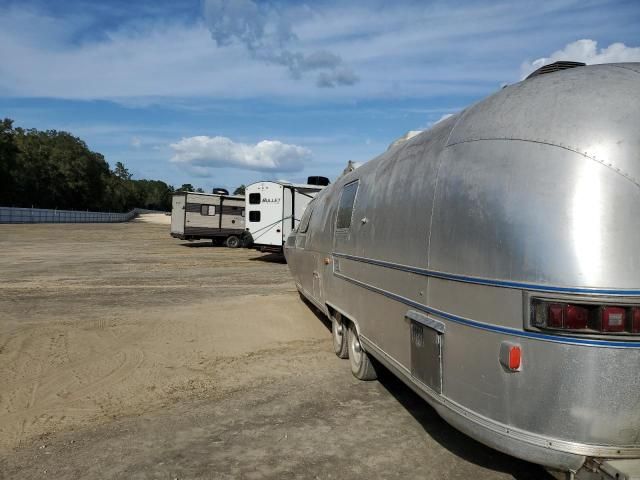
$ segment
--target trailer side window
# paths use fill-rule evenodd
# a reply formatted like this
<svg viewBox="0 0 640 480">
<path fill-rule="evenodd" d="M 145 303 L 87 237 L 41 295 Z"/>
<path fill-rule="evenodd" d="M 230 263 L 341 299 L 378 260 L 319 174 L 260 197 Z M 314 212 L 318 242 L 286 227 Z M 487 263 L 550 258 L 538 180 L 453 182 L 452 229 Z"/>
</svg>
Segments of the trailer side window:
<svg viewBox="0 0 640 480">
<path fill-rule="evenodd" d="M 201 215 L 206 216 L 215 216 L 216 214 L 216 209 L 215 205 L 201 205 L 200 207 L 200 211 Z"/>
<path fill-rule="evenodd" d="M 250 211 L 249 214 L 249 221 L 252 222 L 260 222 L 261 216 L 261 212 L 259 211 Z"/>
<path fill-rule="evenodd" d="M 304 213 L 300 222 L 299 228 L 299 232 L 302 233 L 306 233 L 308 230 L 310 219 L 312 215 L 313 211 L 313 204 L 309 204 Z"/>
<path fill-rule="evenodd" d="M 359 181 L 355 181 L 344 186 L 341 195 L 337 213 L 336 228 L 338 230 L 342 229 L 345 230 L 350 228 L 353 210 L 357 192 Z"/>
<path fill-rule="evenodd" d="M 249 196 L 249 203 L 252 204 L 260 204 L 261 198 L 261 197 L 260 193 L 250 193 Z"/>
</svg>

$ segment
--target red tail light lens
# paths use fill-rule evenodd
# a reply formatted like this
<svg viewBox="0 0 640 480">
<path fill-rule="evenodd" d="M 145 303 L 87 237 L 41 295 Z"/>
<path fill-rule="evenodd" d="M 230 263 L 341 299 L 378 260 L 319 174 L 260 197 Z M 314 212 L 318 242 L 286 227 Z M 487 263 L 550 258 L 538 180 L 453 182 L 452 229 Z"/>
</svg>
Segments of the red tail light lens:
<svg viewBox="0 0 640 480">
<path fill-rule="evenodd" d="M 640 308 L 638 307 L 634 307 L 633 309 L 632 307 L 631 318 L 631 332 L 634 333 L 640 333 Z"/>
<path fill-rule="evenodd" d="M 562 303 L 555 301 L 547 301 L 533 298 L 531 305 L 531 326 L 543 329 L 564 330 L 576 333 L 595 334 L 605 333 L 618 334 L 640 334 L 640 306 L 624 305 L 606 305 L 590 303 Z"/>
<path fill-rule="evenodd" d="M 601 314 L 601 319 L 600 330 L 606 332 L 623 332 L 625 329 L 625 321 L 626 313 L 624 308 L 611 306 L 602 307 Z"/>
<path fill-rule="evenodd" d="M 559 304 L 550 304 L 548 311 L 548 326 L 554 328 L 564 328 L 564 306 Z"/>
<path fill-rule="evenodd" d="M 574 305 L 567 305 L 566 307 L 565 320 L 564 327 L 568 329 L 583 329 L 588 328 L 589 313 L 588 309 L 580 306 Z"/>
</svg>

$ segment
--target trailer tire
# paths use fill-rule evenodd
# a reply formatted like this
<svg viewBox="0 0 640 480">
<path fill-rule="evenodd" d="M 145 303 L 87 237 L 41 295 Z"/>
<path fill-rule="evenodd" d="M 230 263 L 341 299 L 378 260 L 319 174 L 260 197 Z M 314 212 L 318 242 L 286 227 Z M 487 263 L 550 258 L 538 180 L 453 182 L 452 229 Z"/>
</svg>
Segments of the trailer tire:
<svg viewBox="0 0 640 480">
<path fill-rule="evenodd" d="M 342 322 L 342 317 L 340 313 L 336 312 L 331 315 L 332 332 L 333 346 L 335 354 L 341 359 L 345 359 L 349 357 L 348 335 L 346 322 Z"/>
<path fill-rule="evenodd" d="M 226 238 L 225 245 L 229 248 L 237 248 L 241 246 L 241 244 L 240 240 L 237 236 L 233 235 L 230 236 Z"/>
<path fill-rule="evenodd" d="M 357 378 L 364 381 L 375 380 L 377 376 L 373 362 L 370 356 L 362 349 L 357 331 L 354 324 L 350 322 L 348 332 L 348 350 L 352 373 Z"/>
</svg>

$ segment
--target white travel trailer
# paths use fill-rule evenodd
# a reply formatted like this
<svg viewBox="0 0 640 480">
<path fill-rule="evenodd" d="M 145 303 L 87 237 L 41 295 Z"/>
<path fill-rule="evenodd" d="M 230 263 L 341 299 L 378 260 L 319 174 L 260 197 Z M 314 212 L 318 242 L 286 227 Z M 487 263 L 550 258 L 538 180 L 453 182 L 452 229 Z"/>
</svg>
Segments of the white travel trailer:
<svg viewBox="0 0 640 480">
<path fill-rule="evenodd" d="M 300 219 L 308 204 L 320 190 L 329 183 L 325 177 L 309 177 L 309 184 L 295 184 L 279 181 L 263 181 L 254 183 L 246 187 L 245 194 L 245 206 L 247 213 L 246 231 L 247 243 L 258 249 L 282 251 L 284 243 L 288 235 L 298 226 Z"/>
<path fill-rule="evenodd" d="M 189 192 L 178 192 L 173 195 L 171 221 L 171 236 L 177 238 L 186 240 L 210 239 L 215 243 L 224 243 L 227 247 L 236 248 L 241 246 L 244 233 L 245 213 L 244 197 L 219 194 L 212 194 Z"/>
</svg>

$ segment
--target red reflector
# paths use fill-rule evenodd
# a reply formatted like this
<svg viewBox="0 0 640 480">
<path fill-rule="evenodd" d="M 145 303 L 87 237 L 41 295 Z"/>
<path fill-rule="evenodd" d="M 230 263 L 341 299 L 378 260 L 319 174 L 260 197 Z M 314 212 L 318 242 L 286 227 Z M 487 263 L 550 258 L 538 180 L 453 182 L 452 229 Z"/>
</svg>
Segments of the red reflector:
<svg viewBox="0 0 640 480">
<path fill-rule="evenodd" d="M 589 317 L 587 308 L 580 307 L 575 305 L 568 305 L 565 312 L 564 327 L 568 329 L 582 329 L 587 328 L 588 318 Z"/>
<path fill-rule="evenodd" d="M 507 370 L 511 372 L 517 372 L 521 370 L 521 349 L 520 345 L 512 343 L 507 341 L 503 341 L 500 346 L 499 359 L 502 366 Z"/>
<path fill-rule="evenodd" d="M 624 331 L 625 325 L 625 309 L 621 307 L 614 307 L 608 306 L 602 308 L 602 314 L 601 331 L 614 332 Z"/>
<path fill-rule="evenodd" d="M 563 306 L 559 304 L 550 304 L 548 311 L 548 317 L 547 326 L 554 328 L 563 328 Z"/>
<path fill-rule="evenodd" d="M 631 317 L 631 332 L 634 333 L 640 333 L 640 308 L 636 308 L 638 307 L 632 309 Z"/>
<path fill-rule="evenodd" d="M 521 360 L 521 348 L 518 346 L 511 346 L 509 349 L 509 357 L 508 368 L 511 370 L 517 370 L 520 368 Z"/>
</svg>

